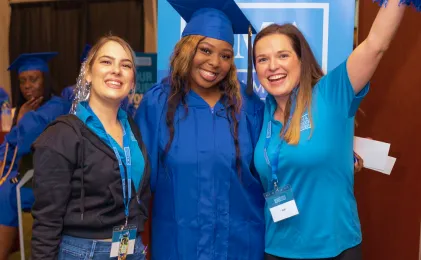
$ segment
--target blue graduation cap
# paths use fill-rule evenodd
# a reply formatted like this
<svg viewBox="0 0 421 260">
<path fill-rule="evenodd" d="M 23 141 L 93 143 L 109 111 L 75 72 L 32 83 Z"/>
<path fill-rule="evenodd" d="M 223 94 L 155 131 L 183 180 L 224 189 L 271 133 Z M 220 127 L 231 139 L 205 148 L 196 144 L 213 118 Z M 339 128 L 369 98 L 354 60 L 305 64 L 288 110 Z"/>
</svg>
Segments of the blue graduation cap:
<svg viewBox="0 0 421 260">
<path fill-rule="evenodd" d="M 248 34 L 248 63 L 247 86 L 247 93 L 251 95 L 253 91 L 252 70 L 252 61 L 251 63 L 252 50 L 251 35 L 257 31 L 255 30 L 247 18 L 238 6 L 233 0 L 167 0 L 186 22 L 187 23 L 182 33 L 182 37 L 190 35 L 199 35 L 225 41 L 234 46 L 234 34 Z"/>
<path fill-rule="evenodd" d="M 257 33 L 251 25 L 249 21 L 236 3 L 232 0 L 167 0 L 173 7 L 187 23 L 187 24 L 182 34 L 183 37 L 189 35 L 200 35 L 225 41 L 234 46 L 234 34 L 246 34 Z"/>
<path fill-rule="evenodd" d="M 50 60 L 58 54 L 58 52 L 46 52 L 42 53 L 26 53 L 22 54 L 16 59 L 13 62 L 9 67 L 8 70 L 14 70 L 19 72 L 17 73 L 23 73 L 21 72 L 32 70 L 38 70 L 44 72 L 48 72 L 49 70 L 48 65 L 48 61 Z"/>
<path fill-rule="evenodd" d="M 82 54 L 80 58 L 80 62 L 84 62 L 86 59 L 89 52 L 92 47 L 91 45 L 87 44 L 86 44 L 82 52 Z"/>
</svg>

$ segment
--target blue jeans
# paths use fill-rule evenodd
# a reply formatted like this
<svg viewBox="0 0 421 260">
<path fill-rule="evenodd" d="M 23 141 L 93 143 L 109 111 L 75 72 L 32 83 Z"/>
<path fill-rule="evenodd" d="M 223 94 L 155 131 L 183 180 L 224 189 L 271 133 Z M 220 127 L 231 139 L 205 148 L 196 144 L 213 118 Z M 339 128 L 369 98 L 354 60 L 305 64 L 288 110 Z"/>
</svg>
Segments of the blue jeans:
<svg viewBox="0 0 421 260">
<path fill-rule="evenodd" d="M 59 251 L 58 260 L 80 260 L 84 259 L 86 260 L 90 259 L 94 260 L 111 259 L 117 259 L 117 257 L 110 258 L 111 242 L 108 242 L 95 240 L 80 238 L 68 236 L 63 236 L 61 243 L 59 247 Z M 140 236 L 138 236 L 135 242 L 134 253 L 130 255 L 127 255 L 127 260 L 145 260 L 146 256 L 143 254 L 144 248 Z"/>
</svg>

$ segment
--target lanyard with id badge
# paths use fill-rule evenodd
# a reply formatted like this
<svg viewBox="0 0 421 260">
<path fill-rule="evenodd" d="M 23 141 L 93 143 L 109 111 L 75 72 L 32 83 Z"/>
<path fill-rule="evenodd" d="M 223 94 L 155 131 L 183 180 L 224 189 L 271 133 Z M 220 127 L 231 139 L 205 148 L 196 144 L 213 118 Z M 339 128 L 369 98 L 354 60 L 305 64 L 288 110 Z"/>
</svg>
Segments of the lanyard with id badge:
<svg viewBox="0 0 421 260">
<path fill-rule="evenodd" d="M 122 181 L 123 200 L 125 208 L 125 224 L 121 226 L 117 226 L 113 228 L 112 243 L 110 257 L 118 257 L 119 260 L 125 260 L 127 256 L 134 253 L 134 249 L 135 241 L 137 234 L 137 229 L 136 225 L 128 225 L 129 207 L 132 190 L 131 188 L 132 176 L 130 144 L 131 141 L 129 133 L 126 133 L 125 128 L 123 122 L 120 121 L 123 131 L 123 145 L 125 156 L 125 168 L 123 164 L 117 148 L 113 145 L 113 149 L 118 161 L 120 173 Z M 110 136 L 107 134 L 108 137 L 111 144 L 113 144 Z"/>
<path fill-rule="evenodd" d="M 291 217 L 299 214 L 299 213 L 290 184 L 280 188 L 278 185 L 278 180 L 277 176 L 279 156 L 280 149 L 283 141 L 276 147 L 275 155 L 271 161 L 270 159 L 267 150 L 270 143 L 272 132 L 272 123 L 270 120 L 267 126 L 267 130 L 264 149 L 264 155 L 266 162 L 271 169 L 271 184 L 273 184 L 273 190 L 264 193 L 264 196 L 271 214 L 274 222 L 277 222 Z"/>
</svg>

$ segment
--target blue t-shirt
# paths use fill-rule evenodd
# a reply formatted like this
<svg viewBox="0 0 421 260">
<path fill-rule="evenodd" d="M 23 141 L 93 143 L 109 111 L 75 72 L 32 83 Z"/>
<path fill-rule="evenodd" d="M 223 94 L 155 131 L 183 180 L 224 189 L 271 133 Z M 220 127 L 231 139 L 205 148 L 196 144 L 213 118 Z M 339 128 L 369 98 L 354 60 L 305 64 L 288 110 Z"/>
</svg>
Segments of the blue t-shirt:
<svg viewBox="0 0 421 260">
<path fill-rule="evenodd" d="M 266 204 L 265 211 L 266 232 L 265 237 L 265 252 L 272 255 L 288 258 L 327 258 L 337 256 L 343 251 L 361 243 L 361 233 L 356 201 L 353 193 L 354 179 L 353 147 L 354 125 L 354 116 L 362 99 L 368 91 L 368 85 L 356 96 L 347 74 L 346 61 L 321 79 L 313 89 L 311 109 L 310 114 L 306 112 L 302 115 L 300 138 L 298 145 L 290 145 L 280 140 L 281 123 L 273 118 L 276 107 L 276 102 L 272 96 L 267 97 L 262 130 L 255 151 L 255 164 L 266 192 L 274 189 L 271 180 L 271 169 L 266 162 L 264 156 L 264 148 L 267 128 L 269 119 L 272 123 L 272 131 L 270 143 L 268 147 L 268 155 L 272 163 L 276 150 L 276 146 L 282 144 L 278 155 L 278 168 L 277 175 L 280 187 L 290 184 L 300 214 L 275 223 Z"/>
<path fill-rule="evenodd" d="M 113 147 L 116 147 L 121 158 L 125 158 L 125 154 L 123 149 L 112 137 L 108 135 L 103 126 L 101 122 L 89 106 L 88 102 L 80 102 L 76 108 L 76 114 L 87 126 L 90 129 L 96 134 L 113 150 Z M 132 165 L 132 180 L 137 192 L 140 182 L 142 178 L 145 165 L 144 158 L 136 139 L 134 137 L 129 124 L 126 112 L 125 112 L 120 108 L 117 115 L 118 120 L 122 122 L 125 133 L 131 135 L 130 142 L 131 161 Z M 125 164 L 125 160 L 121 159 L 122 163 Z"/>
</svg>

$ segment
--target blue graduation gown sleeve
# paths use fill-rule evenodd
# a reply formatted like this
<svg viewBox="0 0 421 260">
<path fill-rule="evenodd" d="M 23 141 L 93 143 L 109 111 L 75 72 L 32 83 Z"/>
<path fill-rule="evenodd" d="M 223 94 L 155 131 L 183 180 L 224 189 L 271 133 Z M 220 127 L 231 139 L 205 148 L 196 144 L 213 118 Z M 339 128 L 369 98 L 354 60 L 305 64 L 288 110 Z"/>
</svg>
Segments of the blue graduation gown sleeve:
<svg viewBox="0 0 421 260">
<path fill-rule="evenodd" d="M 73 101 L 74 95 L 73 97 L 73 93 L 75 86 L 76 85 L 71 85 L 73 86 L 69 86 L 63 89 L 61 93 L 61 97 L 69 101 Z"/>
<path fill-rule="evenodd" d="M 71 105 L 69 101 L 59 97 L 52 97 L 49 101 L 35 111 L 31 111 L 25 114 L 17 125 L 18 131 L 17 145 L 19 146 L 18 152 L 18 156 L 21 156 L 25 154 L 30 152 L 31 145 L 36 139 L 43 131 L 47 125 L 53 121 L 59 116 L 69 113 Z"/>
<path fill-rule="evenodd" d="M 127 97 L 121 101 L 121 105 L 120 106 L 127 114 L 133 118 L 136 112 L 136 109 L 134 103 L 130 101 L 128 97 Z"/>
<path fill-rule="evenodd" d="M 151 169 L 151 189 L 153 193 L 155 190 L 159 164 L 159 158 L 160 154 L 159 147 L 159 133 L 161 130 L 160 126 L 161 118 L 166 115 L 164 112 L 168 95 L 166 89 L 164 88 L 165 84 L 156 84 L 150 89 L 145 94 L 135 114 L 135 118 L 134 119 L 141 132 L 143 140 L 146 146 L 150 161 Z"/>
<path fill-rule="evenodd" d="M 262 128 L 264 111 L 264 103 L 254 91 L 252 95 L 246 95 L 246 84 L 240 83 L 243 106 L 242 104 L 242 110 L 245 112 L 248 124 L 248 128 L 250 132 L 253 144 L 253 149 L 254 149 L 258 141 L 260 133 Z"/>
<path fill-rule="evenodd" d="M 13 152 L 17 145 L 18 149 L 15 161 L 18 162 L 22 156 L 30 152 L 32 144 L 45 128 L 45 127 L 59 116 L 66 114 L 69 112 L 72 103 L 60 97 L 52 97 L 52 98 L 35 111 L 31 111 L 27 112 L 5 137 L 5 141 L 0 147 L 1 151 L 0 154 L 4 155 L 4 151 L 6 144 L 6 142 L 9 143 L 9 150 L 7 155 L 6 162 L 8 163 L 12 162 Z M 6 166 L 4 171 L 8 171 L 8 166 Z M 17 164 L 15 162 L 14 168 Z"/>
</svg>

